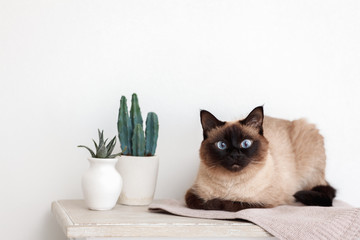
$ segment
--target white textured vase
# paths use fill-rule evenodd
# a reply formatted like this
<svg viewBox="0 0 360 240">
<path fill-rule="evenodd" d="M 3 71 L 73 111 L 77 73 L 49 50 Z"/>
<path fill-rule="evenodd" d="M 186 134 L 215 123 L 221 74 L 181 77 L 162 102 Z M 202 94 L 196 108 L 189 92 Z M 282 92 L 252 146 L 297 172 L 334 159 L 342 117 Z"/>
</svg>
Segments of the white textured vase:
<svg viewBox="0 0 360 240">
<path fill-rule="evenodd" d="M 90 166 L 84 174 L 82 178 L 82 188 L 85 202 L 88 208 L 92 210 L 110 210 L 115 206 L 121 191 L 122 187 L 122 179 L 119 173 L 115 168 L 115 165 L 118 160 L 115 158 L 106 159 L 98 158 L 89 158 Z"/>
<path fill-rule="evenodd" d="M 158 173 L 159 161 L 159 157 L 157 156 L 146 157 L 130 156 L 120 156 L 117 163 L 116 168 L 119 172 L 123 179 L 123 186 L 122 191 L 119 198 L 118 203 L 128 205 L 147 205 L 151 203 L 154 197 Z"/>
</svg>

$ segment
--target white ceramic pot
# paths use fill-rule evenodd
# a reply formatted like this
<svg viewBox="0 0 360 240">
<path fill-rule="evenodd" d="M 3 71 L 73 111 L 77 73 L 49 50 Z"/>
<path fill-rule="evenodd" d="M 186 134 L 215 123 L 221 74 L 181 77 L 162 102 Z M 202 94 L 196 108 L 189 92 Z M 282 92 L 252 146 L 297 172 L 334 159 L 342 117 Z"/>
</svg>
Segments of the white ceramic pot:
<svg viewBox="0 0 360 240">
<path fill-rule="evenodd" d="M 157 179 L 159 163 L 159 157 L 157 156 L 146 157 L 130 156 L 119 156 L 118 159 L 119 159 L 116 167 L 123 179 L 123 187 L 118 202 L 119 203 L 127 205 L 147 205 L 151 203 L 153 199 L 155 191 Z"/>
<path fill-rule="evenodd" d="M 122 187 L 122 179 L 120 175 L 115 168 L 115 164 L 119 160 L 115 158 L 110 159 L 94 158 L 89 158 L 90 166 L 88 170 L 84 174 L 82 178 L 82 188 L 85 202 L 88 208 L 92 210 L 110 210 L 115 206 L 121 191 Z"/>
</svg>

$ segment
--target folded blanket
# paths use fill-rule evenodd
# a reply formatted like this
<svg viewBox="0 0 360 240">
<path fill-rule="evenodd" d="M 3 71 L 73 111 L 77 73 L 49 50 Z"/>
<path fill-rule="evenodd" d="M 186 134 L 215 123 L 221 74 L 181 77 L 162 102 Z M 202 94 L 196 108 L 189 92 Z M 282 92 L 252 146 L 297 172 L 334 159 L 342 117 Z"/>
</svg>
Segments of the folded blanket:
<svg viewBox="0 0 360 240">
<path fill-rule="evenodd" d="M 209 210 L 196 210 L 188 208 L 183 201 L 172 200 L 158 200 L 149 205 L 149 210 L 161 210 L 172 214 L 189 217 L 213 219 L 241 219 L 250 221 L 264 229 L 279 239 L 294 240 L 306 239 L 343 240 L 360 239 L 360 208 L 355 208 L 350 206 L 343 202 L 336 200 L 333 207 L 297 206 L 279 206 L 274 208 L 258 209 L 260 208 L 246 209 L 236 212 L 217 211 Z"/>
</svg>

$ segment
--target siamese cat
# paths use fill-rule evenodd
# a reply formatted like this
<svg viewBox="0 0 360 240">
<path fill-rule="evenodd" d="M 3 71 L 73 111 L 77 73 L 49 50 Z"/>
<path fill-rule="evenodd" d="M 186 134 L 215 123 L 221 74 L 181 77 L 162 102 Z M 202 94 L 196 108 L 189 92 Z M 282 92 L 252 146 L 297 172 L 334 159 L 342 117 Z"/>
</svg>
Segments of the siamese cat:
<svg viewBox="0 0 360 240">
<path fill-rule="evenodd" d="M 219 120 L 208 111 L 202 110 L 200 114 L 203 131 L 203 139 L 200 149 L 200 156 L 201 160 L 196 180 L 193 186 L 186 193 L 185 200 L 189 208 L 213 210 L 238 211 L 247 208 L 267 208 L 296 202 L 300 202 L 306 205 L 321 206 L 331 206 L 336 193 L 335 189 L 329 185 L 325 179 L 325 164 L 326 158 L 323 138 L 316 127 L 303 119 L 291 121 L 264 116 L 262 106 L 254 109 L 245 119 L 231 122 L 224 122 Z"/>
</svg>

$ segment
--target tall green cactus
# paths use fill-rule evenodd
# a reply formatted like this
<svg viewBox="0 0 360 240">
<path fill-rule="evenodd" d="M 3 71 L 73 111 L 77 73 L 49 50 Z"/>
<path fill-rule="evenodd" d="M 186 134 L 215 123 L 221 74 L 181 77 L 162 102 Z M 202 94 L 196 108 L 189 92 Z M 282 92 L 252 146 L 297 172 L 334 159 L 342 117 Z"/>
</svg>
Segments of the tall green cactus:
<svg viewBox="0 0 360 240">
<path fill-rule="evenodd" d="M 122 96 L 120 102 L 120 106 L 118 118 L 118 127 L 119 139 L 121 144 L 121 148 L 123 152 L 124 155 L 129 155 L 131 154 L 131 150 L 132 132 L 133 131 L 132 124 L 131 120 L 128 113 L 127 100 L 125 96 Z"/>
<path fill-rule="evenodd" d="M 148 156 L 152 156 L 156 153 L 155 152 L 157 146 L 158 132 L 159 128 L 158 117 L 155 112 L 149 112 L 147 116 L 146 122 L 145 139 L 146 143 L 145 150 L 145 155 Z"/>
<path fill-rule="evenodd" d="M 141 124 L 137 124 L 134 129 L 133 133 L 132 142 L 133 143 L 132 148 L 132 156 L 144 156 L 145 150 L 145 143 L 144 132 L 142 128 Z"/>
<path fill-rule="evenodd" d="M 141 156 L 154 156 L 157 144 L 158 134 L 159 127 L 158 118 L 156 114 L 152 112 L 148 113 L 146 121 L 146 130 L 144 135 L 143 125 L 143 121 L 140 109 L 138 98 L 135 92 L 132 96 L 131 106 L 130 113 L 129 117 L 125 95 L 121 97 L 119 113 L 118 118 L 118 126 L 119 138 L 121 143 L 121 147 L 124 155 Z"/>
<path fill-rule="evenodd" d="M 138 98 L 136 94 L 135 93 L 133 94 L 132 95 L 131 105 L 130 116 L 133 128 L 135 128 L 136 125 L 139 124 L 141 125 L 141 128 L 143 128 L 143 121 L 139 104 Z"/>
</svg>

